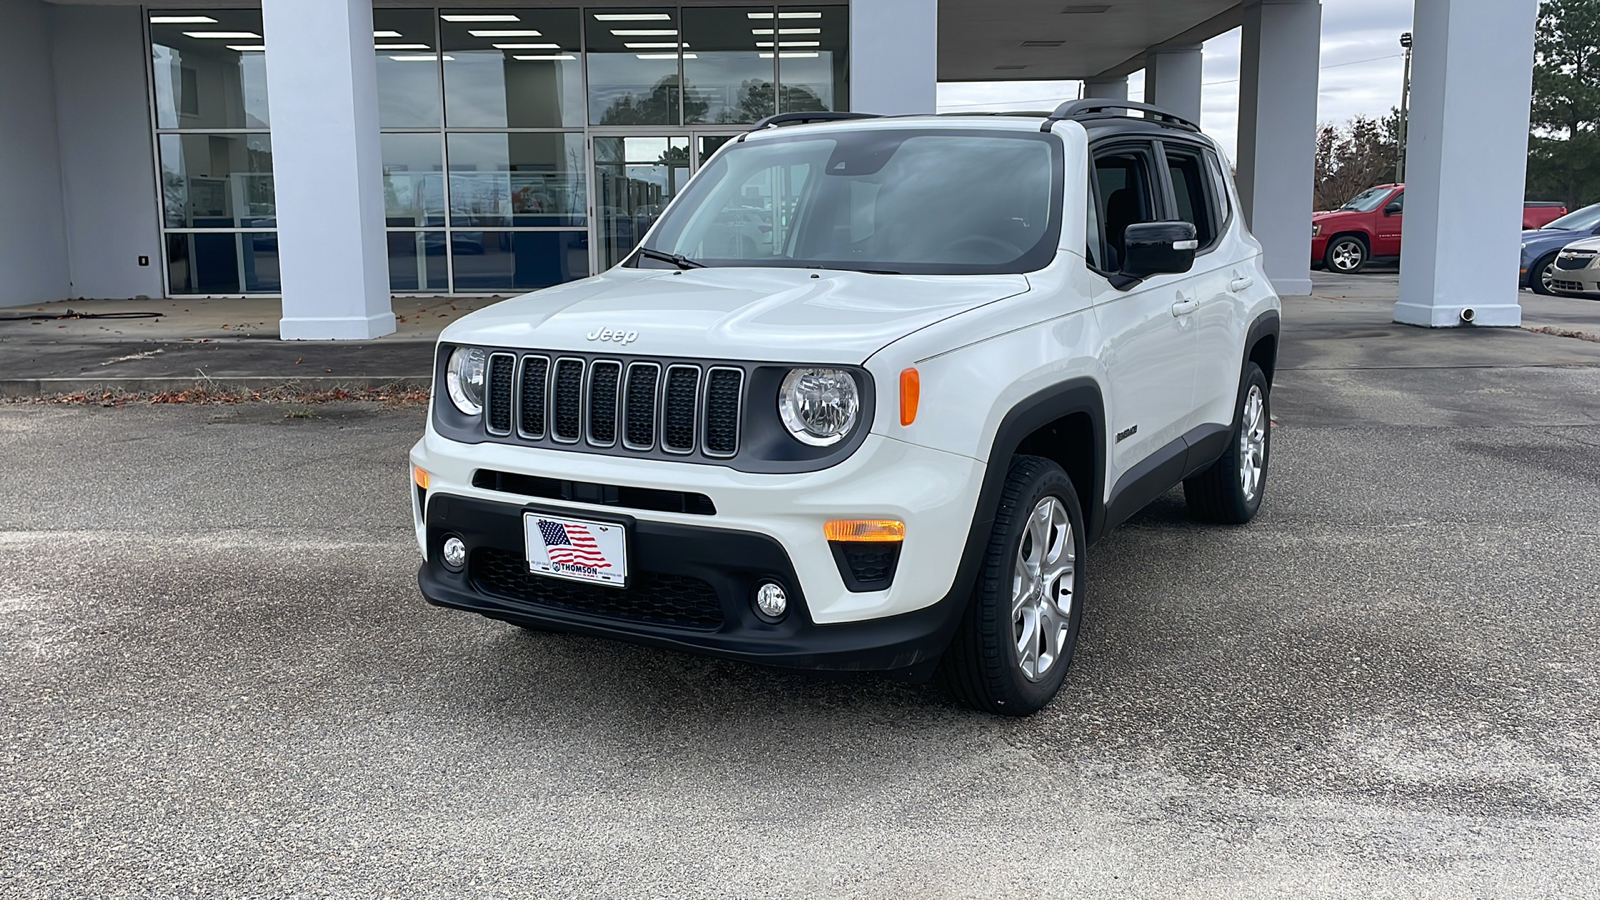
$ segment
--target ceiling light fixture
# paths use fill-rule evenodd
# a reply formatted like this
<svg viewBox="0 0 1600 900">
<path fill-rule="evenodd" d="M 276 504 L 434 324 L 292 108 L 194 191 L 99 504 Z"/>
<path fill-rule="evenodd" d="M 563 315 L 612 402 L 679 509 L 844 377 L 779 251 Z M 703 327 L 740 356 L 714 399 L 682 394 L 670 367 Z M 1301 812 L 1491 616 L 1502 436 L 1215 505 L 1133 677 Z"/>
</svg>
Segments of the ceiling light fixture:
<svg viewBox="0 0 1600 900">
<path fill-rule="evenodd" d="M 375 45 L 375 50 L 380 52 L 385 51 L 427 50 L 433 49 L 428 44 L 418 43 L 411 44 L 385 44 Z"/>
<path fill-rule="evenodd" d="M 373 33 L 374 38 L 399 38 L 403 37 L 401 32 L 389 30 L 375 30 Z"/>
<path fill-rule="evenodd" d="M 495 30 L 483 30 L 469 30 L 469 34 L 475 37 L 488 38 L 533 37 L 541 37 L 542 33 L 538 30 L 530 29 Z"/>
<path fill-rule="evenodd" d="M 512 58 L 519 61 L 544 61 L 573 60 L 577 58 L 574 55 L 566 54 L 546 54 L 544 55 L 514 55 Z"/>
<path fill-rule="evenodd" d="M 484 22 L 516 22 L 521 20 L 518 16 L 509 14 L 442 14 L 441 18 L 446 21 L 457 23 Z"/>
<path fill-rule="evenodd" d="M 813 11 L 815 12 L 781 12 L 777 15 L 779 19 L 819 19 L 823 16 L 821 12 Z"/>
<path fill-rule="evenodd" d="M 186 36 L 198 39 L 261 39 L 261 35 L 251 32 L 222 32 L 183 32 Z"/>
<path fill-rule="evenodd" d="M 678 54 L 674 53 L 640 53 L 635 55 L 638 59 L 645 60 L 674 60 L 678 58 Z M 697 55 L 693 53 L 685 53 L 681 55 L 683 59 L 698 59 Z"/>
<path fill-rule="evenodd" d="M 785 51 L 777 54 L 778 57 L 783 59 L 798 58 L 817 58 L 820 54 L 815 51 Z M 774 57 L 774 53 L 769 51 L 759 53 L 758 56 L 763 59 L 770 59 Z"/>
<path fill-rule="evenodd" d="M 218 21 L 212 17 L 201 15 L 168 15 L 164 16 L 152 16 L 149 20 L 151 24 L 214 24 Z"/>
<path fill-rule="evenodd" d="M 622 14 L 610 13 L 606 14 L 596 13 L 593 17 L 599 21 L 671 21 L 671 15 L 664 13 L 638 13 Z"/>
<path fill-rule="evenodd" d="M 777 46 L 781 48 L 792 47 L 816 47 L 820 46 L 820 42 L 816 41 L 778 41 Z M 774 46 L 774 42 L 768 41 L 756 42 L 756 47 L 769 48 Z"/>
<path fill-rule="evenodd" d="M 657 36 L 670 37 L 679 35 L 678 29 L 614 29 L 609 32 L 614 36 L 631 37 L 644 37 Z"/>
<path fill-rule="evenodd" d="M 491 46 L 498 50 L 561 50 L 560 44 L 550 43 L 496 43 Z"/>
<path fill-rule="evenodd" d="M 227 45 L 227 49 L 233 50 L 239 52 L 262 52 L 266 49 L 264 45 Z"/>
<path fill-rule="evenodd" d="M 393 61 L 436 61 L 441 59 L 445 61 L 454 61 L 454 58 L 448 55 L 442 57 L 432 54 L 425 55 L 393 55 L 389 57 Z"/>
<path fill-rule="evenodd" d="M 625 48 L 632 50 L 671 49 L 686 48 L 690 45 L 686 43 L 681 44 L 674 42 L 628 42 L 624 44 Z"/>
</svg>

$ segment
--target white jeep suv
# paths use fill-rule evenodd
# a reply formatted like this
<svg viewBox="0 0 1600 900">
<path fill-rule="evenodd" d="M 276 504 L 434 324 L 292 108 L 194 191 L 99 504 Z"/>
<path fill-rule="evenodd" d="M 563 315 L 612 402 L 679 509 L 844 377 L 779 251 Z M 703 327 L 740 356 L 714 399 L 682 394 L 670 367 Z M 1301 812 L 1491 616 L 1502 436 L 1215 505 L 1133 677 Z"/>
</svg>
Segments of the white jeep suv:
<svg viewBox="0 0 1600 900">
<path fill-rule="evenodd" d="M 791 668 L 880 671 L 914 680 L 938 674 L 960 701 L 1001 714 L 1028 715 L 1057 692 L 1073 655 L 1084 606 L 1085 547 L 1179 482 L 1194 513 L 1213 522 L 1248 522 L 1261 503 L 1271 439 L 1268 412 L 1280 313 L 1217 146 L 1182 118 L 1144 104 L 1074 101 L 1051 113 L 884 118 L 847 114 L 792 114 L 771 118 L 717 151 L 622 264 L 601 275 L 509 300 L 460 319 L 441 335 L 427 435 L 412 449 L 415 531 L 425 557 L 418 580 L 428 601 L 543 630 L 571 631 Z M 741 240 L 757 215 L 768 241 Z"/>
</svg>

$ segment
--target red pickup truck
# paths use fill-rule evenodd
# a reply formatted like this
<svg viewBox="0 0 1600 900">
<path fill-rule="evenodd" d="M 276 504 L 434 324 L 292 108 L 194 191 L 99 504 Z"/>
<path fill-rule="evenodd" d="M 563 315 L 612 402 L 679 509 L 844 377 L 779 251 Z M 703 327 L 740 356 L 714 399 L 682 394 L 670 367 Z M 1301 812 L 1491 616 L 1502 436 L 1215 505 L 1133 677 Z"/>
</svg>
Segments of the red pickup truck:
<svg viewBox="0 0 1600 900">
<path fill-rule="evenodd" d="M 1311 265 L 1321 265 L 1330 271 L 1349 275 L 1358 272 L 1373 259 L 1396 259 L 1400 255 L 1405 185 L 1388 183 L 1364 191 L 1336 210 L 1312 214 Z M 1523 229 L 1538 228 L 1566 213 L 1566 207 L 1559 203 L 1527 202 L 1524 209 Z"/>
</svg>

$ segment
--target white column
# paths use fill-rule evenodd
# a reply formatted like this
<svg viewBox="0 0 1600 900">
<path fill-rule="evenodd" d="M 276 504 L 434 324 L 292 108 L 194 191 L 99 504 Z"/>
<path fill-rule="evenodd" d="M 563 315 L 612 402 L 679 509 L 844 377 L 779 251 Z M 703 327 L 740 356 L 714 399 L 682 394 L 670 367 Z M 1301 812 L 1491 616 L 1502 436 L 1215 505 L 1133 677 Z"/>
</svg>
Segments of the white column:
<svg viewBox="0 0 1600 900">
<path fill-rule="evenodd" d="M 283 307 L 279 336 L 286 340 L 369 339 L 395 331 L 388 281 L 371 0 L 263 0 L 263 10 Z"/>
<path fill-rule="evenodd" d="M 1517 326 L 1521 323 L 1517 272 L 1529 129 L 1533 47 L 1538 0 L 1496 0 L 1492 3 L 1453 3 L 1448 0 L 1415 0 L 1412 92 L 1406 163 L 1407 185 L 1399 301 L 1393 310 L 1396 322 L 1439 328 L 1464 324 L 1463 311 L 1471 308 L 1473 325 Z"/>
<path fill-rule="evenodd" d="M 1128 100 L 1128 81 L 1127 76 L 1111 79 L 1096 78 L 1086 80 L 1084 84 L 1084 98 L 1123 101 Z"/>
<path fill-rule="evenodd" d="M 1238 144 L 1238 185 L 1248 224 L 1263 246 L 1265 269 L 1278 294 L 1303 295 L 1311 293 L 1310 255 L 1321 21 L 1321 6 L 1317 0 L 1264 0 L 1245 9 L 1242 33 Z"/>
<path fill-rule="evenodd" d="M 1146 69 L 1145 94 L 1147 103 L 1160 106 L 1192 122 L 1200 123 L 1202 86 L 1202 48 L 1198 44 L 1168 47 L 1153 47 L 1146 51 Z"/>
<path fill-rule="evenodd" d="M 937 0 L 852 0 L 850 5 L 849 60 L 850 107 L 852 111 L 889 115 L 932 114 L 937 110 Z"/>
</svg>

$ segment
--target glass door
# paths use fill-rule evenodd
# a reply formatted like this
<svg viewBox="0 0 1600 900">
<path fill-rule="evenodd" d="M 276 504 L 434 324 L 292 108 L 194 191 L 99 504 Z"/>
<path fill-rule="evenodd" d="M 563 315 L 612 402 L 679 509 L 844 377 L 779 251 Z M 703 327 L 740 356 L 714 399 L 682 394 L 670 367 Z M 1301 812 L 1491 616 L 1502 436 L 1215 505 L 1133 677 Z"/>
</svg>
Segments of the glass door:
<svg viewBox="0 0 1600 900">
<path fill-rule="evenodd" d="M 742 132 L 706 132 L 696 129 L 656 133 L 596 134 L 593 139 L 594 173 L 594 243 L 596 247 L 596 273 L 610 268 L 630 254 L 670 201 L 687 182 L 690 176 L 721 146 Z"/>
<path fill-rule="evenodd" d="M 594 142 L 595 224 L 599 271 L 617 264 L 634 249 L 668 203 L 688 180 L 693 166 L 690 135 L 683 134 L 596 136 Z"/>
</svg>

